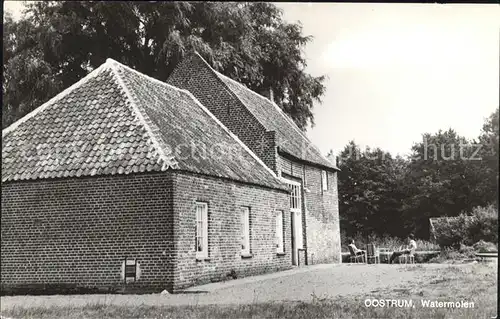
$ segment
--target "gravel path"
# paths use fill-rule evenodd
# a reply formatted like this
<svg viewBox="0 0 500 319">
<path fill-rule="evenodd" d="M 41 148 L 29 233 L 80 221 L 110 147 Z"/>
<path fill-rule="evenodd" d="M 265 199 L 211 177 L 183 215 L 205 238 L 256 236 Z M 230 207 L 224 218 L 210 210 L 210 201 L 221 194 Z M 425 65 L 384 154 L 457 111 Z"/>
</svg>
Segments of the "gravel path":
<svg viewBox="0 0 500 319">
<path fill-rule="evenodd" d="M 142 305 L 185 305 L 208 304 L 248 304 L 260 302 L 310 301 L 313 293 L 320 298 L 365 294 L 389 288 L 405 287 L 417 281 L 426 280 L 424 272 L 416 272 L 411 269 L 415 267 L 433 268 L 450 267 L 444 264 L 427 264 L 415 266 L 378 264 L 379 265 L 353 264 L 342 264 L 338 265 L 318 265 L 305 267 L 277 273 L 239 279 L 221 283 L 215 283 L 189 288 L 186 293 L 165 295 L 157 294 L 135 295 L 64 295 L 42 296 L 9 296 L 1 297 L 1 310 L 16 306 L 41 306 L 48 307 L 53 305 L 62 306 L 82 306 L 88 304 L 110 304 L 135 306 Z"/>
</svg>

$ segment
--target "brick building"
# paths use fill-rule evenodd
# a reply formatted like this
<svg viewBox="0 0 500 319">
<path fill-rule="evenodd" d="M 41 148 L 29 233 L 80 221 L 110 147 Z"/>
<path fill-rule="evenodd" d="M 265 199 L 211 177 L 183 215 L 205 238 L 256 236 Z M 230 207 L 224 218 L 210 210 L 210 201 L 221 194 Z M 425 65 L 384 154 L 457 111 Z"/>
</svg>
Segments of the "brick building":
<svg viewBox="0 0 500 319">
<path fill-rule="evenodd" d="M 117 289 L 132 287 L 140 289 L 177 291 L 192 285 L 225 279 L 231 275 L 240 276 L 287 269 L 299 263 L 340 262 L 336 177 L 336 168 L 322 157 L 307 139 L 273 103 L 212 70 L 196 53 L 186 59 L 174 72 L 170 80 L 175 86 L 151 78 L 110 59 L 84 78 L 3 131 L 2 138 L 1 282 L 3 288 L 39 285 L 60 285 Z M 265 108 L 280 120 L 266 122 L 257 113 L 259 108 Z M 300 153 L 299 143 L 305 145 L 306 152 Z M 185 67 L 190 60 L 197 63 L 191 67 Z M 233 116 L 224 117 L 224 109 Z M 212 86 L 201 82 L 210 79 Z M 252 110 L 255 100 L 260 103 Z"/>
<path fill-rule="evenodd" d="M 292 199 L 290 203 L 292 213 L 292 261 L 293 265 L 341 261 L 340 254 L 341 250 L 338 206 L 337 173 L 338 169 L 335 164 L 325 158 L 296 125 L 272 100 L 272 93 L 269 99 L 252 91 L 240 83 L 233 80 L 214 70 L 197 52 L 183 59 L 166 81 L 179 88 L 188 90 L 204 105 L 227 127 L 235 134 L 270 168 L 292 189 Z"/>
</svg>

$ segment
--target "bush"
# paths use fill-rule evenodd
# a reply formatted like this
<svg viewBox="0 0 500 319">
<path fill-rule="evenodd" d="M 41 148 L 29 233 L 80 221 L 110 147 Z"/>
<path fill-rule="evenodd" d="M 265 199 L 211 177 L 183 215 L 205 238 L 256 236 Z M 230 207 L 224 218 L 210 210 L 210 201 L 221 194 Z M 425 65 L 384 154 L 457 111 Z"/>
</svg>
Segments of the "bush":
<svg viewBox="0 0 500 319">
<path fill-rule="evenodd" d="M 433 231 L 437 242 L 441 248 L 446 248 L 451 247 L 456 249 L 460 249 L 461 245 L 465 245 L 470 246 L 481 240 L 492 242 L 498 242 L 498 212 L 492 205 L 484 208 L 479 207 L 473 209 L 472 215 L 468 215 L 462 214 L 456 217 L 439 219 L 439 221 L 434 222 L 434 227 Z"/>
<path fill-rule="evenodd" d="M 493 252 L 497 252 L 498 250 L 497 246 L 493 243 L 489 242 L 486 242 L 482 240 L 481 240 L 473 245 L 473 249 L 477 252 L 482 253 Z"/>
<path fill-rule="evenodd" d="M 473 255 L 475 252 L 475 248 L 473 246 L 469 246 L 461 244 L 460 247 L 460 249 L 458 251 L 459 253 L 469 255 Z"/>
<path fill-rule="evenodd" d="M 463 246 L 458 250 L 453 249 L 449 248 L 442 249 L 440 254 L 434 257 L 429 260 L 430 263 L 445 263 L 454 262 L 462 260 L 470 260 L 475 258 L 475 254 L 474 251 L 469 249 L 471 247 Z"/>
<path fill-rule="evenodd" d="M 441 248 L 447 248 L 451 247 L 457 249 L 462 245 L 468 236 L 468 231 L 469 225 L 471 221 L 471 217 L 462 214 L 457 217 L 447 218 L 443 218 L 438 221 L 440 222 L 434 222 L 434 233 L 436 241 Z"/>
<path fill-rule="evenodd" d="M 484 208 L 480 207 L 473 209 L 472 215 L 473 217 L 472 221 L 469 226 L 468 231 L 468 240 L 469 244 L 476 243 L 481 240 L 494 243 L 498 242 L 498 210 L 492 205 Z"/>
</svg>

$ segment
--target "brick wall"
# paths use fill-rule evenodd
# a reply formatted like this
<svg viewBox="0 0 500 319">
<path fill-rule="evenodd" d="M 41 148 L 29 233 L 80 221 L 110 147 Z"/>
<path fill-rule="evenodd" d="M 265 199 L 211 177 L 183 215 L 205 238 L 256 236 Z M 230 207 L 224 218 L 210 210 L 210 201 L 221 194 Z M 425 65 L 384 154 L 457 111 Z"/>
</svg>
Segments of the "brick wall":
<svg viewBox="0 0 500 319">
<path fill-rule="evenodd" d="M 242 141 L 269 167 L 273 170 L 276 170 L 276 160 L 277 156 L 276 149 L 275 132 L 267 132 L 265 128 L 206 65 L 198 56 L 192 55 L 193 56 L 183 59 L 169 77 L 167 81 L 170 84 L 182 89 L 188 90 L 206 107 L 234 134 Z"/>
<path fill-rule="evenodd" d="M 287 269 L 291 267 L 291 226 L 290 215 L 286 213 L 289 207 L 288 196 L 285 192 L 229 182 L 218 179 L 198 176 L 181 172 L 175 174 L 173 182 L 175 191 L 174 196 L 174 211 L 176 230 L 176 247 L 178 264 L 175 269 L 175 291 L 191 285 L 226 279 L 228 275 L 233 269 L 239 277 L 261 273 Z M 195 204 L 198 200 L 208 204 L 209 260 L 197 261 L 195 249 Z M 251 258 L 241 258 L 241 237 L 239 207 L 246 206 L 250 207 L 250 244 Z M 284 241 L 285 255 L 277 255 L 275 245 L 275 215 L 277 210 L 282 210 L 284 218 L 283 224 L 285 231 Z"/>
<path fill-rule="evenodd" d="M 239 277 L 291 268 L 291 228 L 288 210 L 288 195 L 284 192 L 195 174 L 175 172 L 171 173 L 79 178 L 14 182 L 2 184 L 1 249 L 2 284 L 5 288 L 31 284 L 73 284 L 78 287 L 123 288 L 122 265 L 125 257 L 136 258 L 140 265 L 141 276 L 137 282 L 125 286 L 148 290 L 177 290 L 196 284 L 227 279 L 233 269 Z M 196 201 L 208 202 L 209 226 L 209 261 L 196 261 L 194 241 L 195 227 L 195 211 L 194 206 Z M 252 258 L 241 258 L 241 234 L 238 210 L 242 206 L 250 207 L 250 237 Z M 275 244 L 275 215 L 277 210 L 283 210 L 284 242 L 285 255 L 277 255 Z"/>
<path fill-rule="evenodd" d="M 70 284 L 80 287 L 122 287 L 122 264 L 125 257 L 137 258 L 141 269 L 141 277 L 133 287 L 155 289 L 170 289 L 173 277 L 172 179 L 170 174 L 156 174 L 149 174 L 25 181 L 2 183 L 1 235 L 1 282 L 4 287 L 13 287 L 30 284 Z"/>
<path fill-rule="evenodd" d="M 332 171 L 328 171 L 327 175 L 329 187 L 327 191 L 322 191 L 321 169 L 294 161 L 279 155 L 278 160 L 278 169 L 283 173 L 301 179 L 303 187 L 303 193 L 305 212 L 303 216 L 304 238 L 304 245 L 307 249 L 307 260 L 308 264 L 312 264 L 332 262 L 338 263 L 341 262 L 341 252 L 338 201 L 337 173 Z M 308 190 L 304 192 L 304 187 Z"/>
</svg>

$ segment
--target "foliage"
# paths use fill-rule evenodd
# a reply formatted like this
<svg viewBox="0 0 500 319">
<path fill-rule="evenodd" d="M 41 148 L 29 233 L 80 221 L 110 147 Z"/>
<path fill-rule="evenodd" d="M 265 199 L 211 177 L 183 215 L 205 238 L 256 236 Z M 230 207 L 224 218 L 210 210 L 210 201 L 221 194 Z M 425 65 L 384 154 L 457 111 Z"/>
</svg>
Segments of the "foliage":
<svg viewBox="0 0 500 319">
<path fill-rule="evenodd" d="M 461 213 L 471 211 L 473 207 L 487 204 L 482 197 L 481 193 L 476 190 L 476 185 L 481 181 L 478 177 L 478 169 L 479 161 L 472 159 L 474 148 L 471 142 L 460 136 L 451 129 L 445 132 L 440 131 L 436 134 L 423 134 L 423 142 L 415 144 L 412 148 L 413 154 L 408 164 L 409 168 L 407 195 L 403 204 L 406 223 L 416 225 L 416 233 L 420 236 L 428 237 L 429 225 L 428 221 L 430 217 L 445 216 L 457 216 Z"/>
<path fill-rule="evenodd" d="M 9 15 L 4 18 L 4 71 L 3 90 L 4 102 L 2 127 L 6 127 L 81 78 L 108 58 L 112 58 L 164 82 L 175 66 L 187 53 L 196 50 L 218 70 L 259 92 L 268 92 L 272 87 L 276 103 L 303 129 L 314 122 L 312 110 L 314 101 L 319 101 L 324 92 L 324 77 L 313 77 L 305 72 L 306 62 L 301 49 L 313 38 L 303 35 L 301 24 L 284 22 L 281 10 L 271 3 L 199 2 L 116 2 L 39 1 L 28 3 L 25 13 L 19 21 L 14 21 Z"/>
<path fill-rule="evenodd" d="M 451 218 L 444 218 L 437 221 L 433 223 L 434 229 L 435 239 L 439 246 L 443 248 L 451 247 L 456 249 L 460 248 L 461 244 L 467 244 L 468 235 L 470 226 L 472 222 L 471 217 L 464 214 L 459 215 L 459 216 Z"/>
<path fill-rule="evenodd" d="M 477 252 L 482 253 L 494 252 L 498 252 L 498 246 L 495 244 L 490 242 L 486 242 L 482 240 L 479 241 L 473 245 L 473 249 Z"/>
<path fill-rule="evenodd" d="M 497 210 L 498 176 L 498 109 L 487 118 L 477 140 L 469 140 L 457 134 L 454 130 L 440 131 L 434 134 L 424 133 L 422 142 L 412 145 L 412 153 L 408 158 L 394 157 L 379 149 L 366 148 L 364 152 L 354 141 L 348 143 L 339 156 L 339 211 L 341 228 L 349 237 L 359 232 L 365 237 L 374 234 L 380 237 L 386 235 L 404 238 L 412 231 L 418 238 L 429 239 L 429 218 L 446 216 L 455 217 L 477 211 L 476 207 L 484 207 L 491 205 L 486 211 L 480 209 L 472 215 L 477 215 L 476 222 L 465 229 L 461 223 L 454 228 L 445 230 L 442 240 L 444 245 L 458 247 L 463 238 L 468 238 L 467 243 L 471 244 L 483 238 L 490 241 L 496 241 L 497 217 L 487 217 Z"/>
<path fill-rule="evenodd" d="M 440 253 L 440 254 L 430 259 L 428 263 L 452 263 L 461 262 L 465 260 L 473 260 L 475 257 L 475 253 L 473 249 L 467 249 L 466 246 L 461 246 L 459 250 L 452 248 L 443 248 Z"/>
<path fill-rule="evenodd" d="M 482 240 L 496 243 L 498 240 L 498 210 L 492 205 L 484 208 L 480 207 L 474 208 L 472 214 L 473 218 L 471 223 L 468 228 L 468 243 L 475 243 Z"/>
<path fill-rule="evenodd" d="M 303 71 L 307 64 L 301 50 L 312 38 L 303 35 L 300 24 L 287 23 L 282 18 L 280 10 L 272 3 L 172 2 L 39 2 L 29 3 L 25 16 L 16 22 L 8 14 L 4 18 L 4 62 L 2 126 L 6 127 L 82 77 L 110 57 L 161 80 L 165 80 L 179 60 L 188 52 L 196 50 L 218 70 L 242 82 L 252 89 L 262 93 L 272 88 L 277 102 L 303 129 L 313 121 L 312 106 L 324 93 L 323 77 L 313 77 Z M 339 210 L 341 229 L 351 236 L 359 232 L 365 237 L 371 234 L 404 238 L 412 231 L 419 238 L 429 238 L 429 217 L 456 216 L 492 204 L 497 209 L 499 141 L 499 108 L 486 119 L 477 140 L 469 140 L 450 130 L 423 134 L 423 141 L 412 146 L 410 159 L 394 156 L 378 148 L 362 150 L 354 141 L 349 142 L 339 156 Z M 468 229 L 482 238 L 491 238 L 495 232 L 492 224 L 479 221 Z M 450 233 L 447 244 L 458 245 L 460 240 Z"/>
<path fill-rule="evenodd" d="M 400 203 L 404 197 L 402 190 L 403 178 L 405 169 L 404 160 L 400 157 L 393 158 L 390 154 L 377 148 L 373 150 L 367 147 L 363 153 L 360 148 L 355 142 L 351 141 L 340 154 L 339 173 L 339 206 L 341 222 L 341 227 L 349 234 L 360 232 L 366 235 L 373 233 L 380 235 L 386 233 L 393 236 L 404 236 L 403 229 L 398 226 L 402 223 L 400 211 Z"/>
<path fill-rule="evenodd" d="M 408 244 L 405 240 L 398 237 L 392 237 L 387 235 L 379 236 L 375 234 L 371 234 L 366 236 L 359 232 L 352 236 L 348 237 L 344 231 L 341 231 L 341 237 L 342 249 L 344 252 L 348 252 L 347 246 L 349 243 L 349 239 L 354 239 L 356 247 L 360 249 L 366 249 L 368 244 L 373 244 L 377 247 L 380 247 L 388 249 L 392 251 L 398 250 L 401 246 L 405 246 Z M 439 251 L 440 249 L 439 245 L 425 240 L 416 240 L 417 246 L 416 251 Z"/>
<path fill-rule="evenodd" d="M 487 198 L 492 199 L 496 199 L 498 193 L 495 187 L 498 187 L 499 175 L 499 144 L 499 110 L 497 107 L 496 111 L 489 116 L 484 123 L 482 131 L 478 139 L 482 146 L 480 155 L 482 159 L 481 163 L 483 164 L 481 167 L 483 180 L 483 184 L 481 188 Z"/>
<path fill-rule="evenodd" d="M 477 260 L 476 253 L 497 252 L 498 248 L 496 244 L 489 242 L 485 242 L 481 240 L 473 245 L 469 246 L 460 243 L 460 247 L 458 250 L 453 248 L 447 247 L 442 249 L 439 255 L 434 257 L 429 260 L 429 263 L 461 263 L 465 261 L 468 262 Z"/>
<path fill-rule="evenodd" d="M 461 214 L 453 218 L 444 218 L 437 220 L 433 223 L 436 241 L 442 248 L 451 247 L 458 248 L 464 245 L 472 246 L 479 241 L 498 242 L 498 211 L 491 205 L 485 208 L 478 207 L 473 209 L 472 215 Z"/>
</svg>

